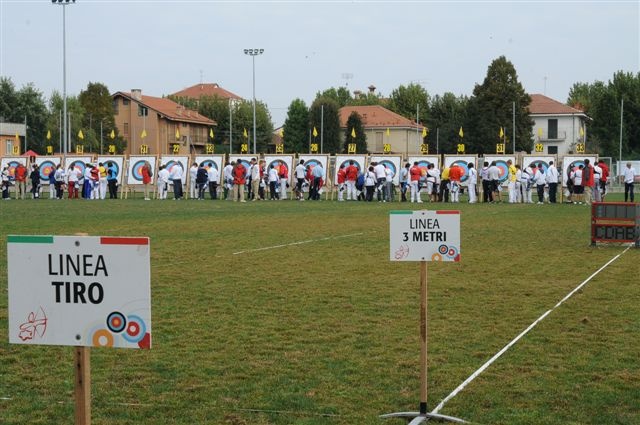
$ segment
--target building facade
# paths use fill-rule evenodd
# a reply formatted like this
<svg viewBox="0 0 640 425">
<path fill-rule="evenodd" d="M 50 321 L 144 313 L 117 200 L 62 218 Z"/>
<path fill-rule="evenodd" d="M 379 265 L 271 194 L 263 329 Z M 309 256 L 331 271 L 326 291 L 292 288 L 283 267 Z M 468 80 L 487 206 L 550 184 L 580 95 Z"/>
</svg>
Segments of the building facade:
<svg viewBox="0 0 640 425">
<path fill-rule="evenodd" d="M 0 123 L 0 156 L 17 156 L 23 154 L 23 148 L 24 138 L 26 134 L 26 125 L 19 123 Z"/>
<path fill-rule="evenodd" d="M 590 118 L 582 111 L 564 104 L 541 94 L 532 94 L 529 107 L 530 117 L 534 120 L 533 135 L 536 144 L 542 144 L 543 151 L 538 153 L 563 155 L 567 154 L 580 153 L 579 144 L 584 144 L 585 149 L 589 150 L 587 134 L 587 125 Z"/>
<path fill-rule="evenodd" d="M 112 95 L 115 115 L 115 122 L 120 134 L 127 140 L 126 154 L 196 154 L 205 153 L 206 145 L 210 143 L 209 134 L 211 129 L 216 125 L 215 121 L 203 116 L 168 99 L 144 95 L 140 90 L 135 89 L 130 92 L 117 92 Z"/>
</svg>

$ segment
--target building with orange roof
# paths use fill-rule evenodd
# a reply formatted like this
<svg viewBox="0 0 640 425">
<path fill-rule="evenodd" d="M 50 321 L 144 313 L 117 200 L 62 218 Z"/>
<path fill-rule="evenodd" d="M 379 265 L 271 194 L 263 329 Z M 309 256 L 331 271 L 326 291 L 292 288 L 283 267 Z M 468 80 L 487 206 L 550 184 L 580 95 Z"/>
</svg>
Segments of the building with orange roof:
<svg viewBox="0 0 640 425">
<path fill-rule="evenodd" d="M 22 123 L 0 123 L 0 157 L 7 156 L 16 156 L 22 154 L 22 143 L 26 134 L 26 125 Z"/>
<path fill-rule="evenodd" d="M 216 122 L 167 98 L 163 98 L 143 95 L 141 90 L 135 88 L 130 92 L 117 92 L 112 95 L 115 114 L 115 122 L 120 134 L 127 140 L 126 154 L 196 154 L 205 152 L 205 146 L 209 141 L 209 132 Z"/>
<path fill-rule="evenodd" d="M 531 102 L 529 106 L 529 115 L 534 120 L 533 135 L 535 142 L 543 145 L 543 154 L 562 154 L 576 153 L 576 147 L 578 143 L 585 143 L 588 150 L 587 129 L 587 123 L 590 119 L 582 110 L 574 108 L 541 94 L 530 94 Z"/>
<path fill-rule="evenodd" d="M 371 153 L 383 153 L 385 144 L 389 144 L 391 149 L 391 153 L 414 154 L 420 154 L 420 146 L 423 141 L 422 136 L 423 126 L 394 112 L 379 105 L 374 105 L 370 106 L 347 106 L 340 108 L 339 114 L 342 138 L 344 136 L 344 132 L 348 118 L 354 111 L 360 115 L 366 135 L 368 150 Z"/>
<path fill-rule="evenodd" d="M 243 99 L 241 97 L 221 87 L 216 83 L 200 83 L 171 94 L 171 95 L 179 98 L 186 98 L 193 99 L 197 101 L 203 96 L 218 97 L 224 99 L 229 99 L 233 101 L 239 101 Z"/>
</svg>

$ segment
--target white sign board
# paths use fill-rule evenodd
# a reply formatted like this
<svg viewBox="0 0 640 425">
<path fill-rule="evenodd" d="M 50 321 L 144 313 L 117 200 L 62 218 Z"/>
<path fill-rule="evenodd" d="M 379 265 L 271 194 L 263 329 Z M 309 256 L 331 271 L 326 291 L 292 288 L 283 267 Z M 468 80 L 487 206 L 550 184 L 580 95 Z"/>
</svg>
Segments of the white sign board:
<svg viewBox="0 0 640 425">
<path fill-rule="evenodd" d="M 404 210 L 390 212 L 390 261 L 445 261 L 460 262 L 460 212 L 451 210 L 432 211 L 426 210 L 413 211 Z"/>
<path fill-rule="evenodd" d="M 8 258 L 9 342 L 17 344 L 87 346 L 135 348 L 151 348 L 150 269 L 150 246 L 148 237 L 21 236 L 9 235 L 7 247 Z"/>
</svg>

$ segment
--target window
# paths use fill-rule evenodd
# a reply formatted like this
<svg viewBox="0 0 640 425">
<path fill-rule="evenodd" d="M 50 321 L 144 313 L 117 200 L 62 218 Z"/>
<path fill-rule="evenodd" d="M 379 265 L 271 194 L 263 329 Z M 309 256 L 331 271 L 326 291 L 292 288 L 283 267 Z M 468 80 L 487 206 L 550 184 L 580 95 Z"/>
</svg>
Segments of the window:
<svg viewBox="0 0 640 425">
<path fill-rule="evenodd" d="M 118 106 L 119 104 L 117 99 L 113 99 L 113 108 L 114 114 L 118 115 Z"/>
<path fill-rule="evenodd" d="M 148 116 L 148 108 L 144 106 L 140 105 L 138 105 L 138 116 Z"/>
<path fill-rule="evenodd" d="M 547 146 L 547 153 L 550 154 L 557 155 L 558 153 L 558 146 Z"/>
<path fill-rule="evenodd" d="M 130 134 L 129 133 L 129 125 L 128 123 L 124 123 L 123 126 L 123 133 L 126 135 Z"/>
<path fill-rule="evenodd" d="M 6 154 L 8 155 L 12 155 L 12 146 L 13 144 L 11 139 L 6 139 Z"/>
<path fill-rule="evenodd" d="M 557 139 L 558 137 L 558 120 L 556 119 L 549 119 L 548 122 L 548 139 Z"/>
<path fill-rule="evenodd" d="M 375 141 L 375 151 L 378 152 L 382 152 L 384 148 L 383 143 L 383 132 L 376 132 L 375 135 L 376 140 Z"/>
<path fill-rule="evenodd" d="M 128 106 L 129 104 L 129 99 L 123 98 L 123 106 Z"/>
</svg>

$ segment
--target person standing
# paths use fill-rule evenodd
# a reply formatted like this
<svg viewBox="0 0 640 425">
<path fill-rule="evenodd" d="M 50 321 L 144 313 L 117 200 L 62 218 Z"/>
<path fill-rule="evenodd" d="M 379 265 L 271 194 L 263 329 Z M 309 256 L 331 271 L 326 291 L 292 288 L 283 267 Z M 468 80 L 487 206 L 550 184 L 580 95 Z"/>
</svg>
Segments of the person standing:
<svg viewBox="0 0 640 425">
<path fill-rule="evenodd" d="M 7 165 L 2 169 L 1 176 L 2 199 L 7 201 L 12 199 L 11 198 L 9 193 L 10 181 L 9 170 L 9 166 Z"/>
<path fill-rule="evenodd" d="M 260 179 L 260 171 L 257 162 L 256 158 L 252 158 L 250 162 L 249 177 L 249 186 L 248 199 L 255 201 L 258 199 L 258 194 Z"/>
<path fill-rule="evenodd" d="M 312 170 L 311 173 L 312 173 L 310 181 L 311 200 L 320 200 L 320 191 L 324 177 L 324 172 L 323 168 L 321 164 L 317 164 Z"/>
<path fill-rule="evenodd" d="M 55 174 L 54 174 L 56 194 L 56 198 L 59 199 L 63 199 L 63 189 L 65 181 L 65 172 L 63 167 L 59 164 L 56 168 Z"/>
<path fill-rule="evenodd" d="M 582 204 L 584 190 L 583 181 L 583 172 L 584 166 L 581 164 L 576 170 L 572 171 L 571 179 L 573 182 L 573 193 L 572 198 L 574 204 Z"/>
<path fill-rule="evenodd" d="M 419 183 L 422 173 L 422 171 L 418 164 L 417 160 L 409 170 L 410 178 L 410 186 L 411 202 L 422 203 L 419 192 Z"/>
<path fill-rule="evenodd" d="M 406 163 L 404 167 L 400 171 L 399 180 L 401 192 L 401 202 L 406 202 L 407 200 L 406 193 L 409 186 L 409 170 L 411 166 L 410 163 Z"/>
<path fill-rule="evenodd" d="M 151 182 L 151 169 L 149 164 L 145 163 L 142 168 L 141 170 L 142 180 L 144 192 L 144 200 L 150 200 L 149 195 L 149 185 Z M 173 169 L 179 168 L 179 165 L 175 165 Z"/>
<path fill-rule="evenodd" d="M 247 171 L 245 167 L 240 160 L 238 160 L 233 170 L 233 192 L 232 196 L 234 201 L 246 202 L 244 198 L 244 187 L 246 183 L 246 179 Z"/>
<path fill-rule="evenodd" d="M 168 187 L 170 178 L 170 174 L 165 165 L 163 164 L 159 166 L 157 178 L 157 199 L 162 200 L 166 200 L 167 198 Z"/>
<path fill-rule="evenodd" d="M 535 170 L 534 171 L 535 165 L 533 164 L 528 165 L 523 171 L 522 175 L 522 179 L 523 203 L 533 203 L 532 198 L 532 187 L 534 182 Z"/>
<path fill-rule="evenodd" d="M 281 161 L 277 171 L 278 171 L 278 174 L 280 186 L 279 200 L 287 200 L 287 191 L 289 187 L 289 172 L 288 167 L 285 163 Z"/>
<path fill-rule="evenodd" d="M 383 164 L 376 162 L 371 164 L 376 177 L 376 182 L 377 198 L 378 202 L 385 201 L 386 199 L 386 177 L 385 168 Z"/>
<path fill-rule="evenodd" d="M 80 171 L 76 169 L 73 165 L 70 165 L 68 169 L 67 175 L 68 193 L 68 199 L 78 198 L 78 180 L 80 175 Z"/>
<path fill-rule="evenodd" d="M 278 198 L 277 187 L 279 179 L 278 170 L 276 170 L 273 164 L 269 165 L 268 179 L 270 196 L 269 200 L 277 200 Z"/>
<path fill-rule="evenodd" d="M 469 176 L 468 177 L 468 189 L 469 203 L 477 203 L 477 194 L 476 192 L 477 188 L 477 184 L 478 174 L 472 162 L 467 164 Z"/>
<path fill-rule="evenodd" d="M 106 167 L 107 177 L 106 177 L 109 193 L 109 199 L 117 199 L 117 179 L 118 175 L 116 167 L 114 162 L 108 161 Z"/>
<path fill-rule="evenodd" d="M 508 189 L 509 203 L 514 203 L 517 201 L 516 188 L 516 183 L 517 179 L 516 176 L 517 169 L 513 164 L 511 159 L 507 160 L 508 170 Z"/>
<path fill-rule="evenodd" d="M 538 200 L 537 204 L 544 204 L 544 190 L 546 182 L 546 177 L 541 163 L 539 163 L 534 173 L 534 177 L 536 185 Z"/>
<path fill-rule="evenodd" d="M 592 202 L 593 197 L 594 179 L 594 173 L 592 165 L 590 165 L 589 159 L 585 159 L 584 162 L 583 174 L 582 181 L 583 179 L 584 194 L 584 198 L 585 204 L 590 205 Z"/>
<path fill-rule="evenodd" d="M 553 161 L 549 161 L 549 166 L 546 173 L 546 177 L 549 190 L 549 202 L 553 204 L 557 203 L 557 189 L 559 178 L 559 174 L 557 169 L 555 166 Z"/>
<path fill-rule="evenodd" d="M 173 184 L 174 200 L 183 200 L 183 184 L 182 180 L 183 176 L 183 170 L 181 164 L 175 164 L 170 171 L 170 179 Z"/>
<path fill-rule="evenodd" d="M 14 177 L 15 175 L 16 189 L 16 199 L 20 199 L 24 200 L 26 196 L 26 187 L 27 173 L 27 169 L 24 164 L 21 163 L 16 167 Z"/>
<path fill-rule="evenodd" d="M 337 200 L 340 202 L 344 201 L 344 198 L 343 193 L 345 189 L 346 174 L 345 169 L 345 165 L 341 164 L 337 172 L 337 179 L 338 189 Z"/>
<path fill-rule="evenodd" d="M 450 168 L 449 177 L 451 189 L 451 203 L 458 203 L 459 199 L 460 187 L 463 171 L 461 167 L 454 163 Z"/>
<path fill-rule="evenodd" d="M 208 178 L 208 184 L 210 196 L 211 200 L 217 200 L 217 191 L 219 179 L 220 178 L 218 170 L 216 166 L 210 163 L 207 170 Z"/>
<path fill-rule="evenodd" d="M 439 192 L 439 202 L 449 202 L 450 180 L 450 167 L 446 166 L 442 171 Z"/>
<path fill-rule="evenodd" d="M 395 199 L 395 195 L 394 197 L 395 190 L 393 181 L 394 177 L 394 173 L 392 169 L 390 167 L 385 165 L 386 183 L 385 181 L 386 189 L 386 201 L 389 202 L 393 202 Z"/>
<path fill-rule="evenodd" d="M 358 196 L 356 192 L 356 181 L 358 177 L 358 169 L 355 165 L 355 162 L 352 160 L 350 160 L 348 165 L 345 170 L 346 176 L 347 196 L 347 200 L 357 200 Z"/>
<path fill-rule="evenodd" d="M 625 187 L 625 201 L 626 203 L 629 199 L 633 204 L 634 200 L 634 192 L 635 170 L 632 166 L 631 162 L 628 162 L 623 172 L 623 180 Z"/>
<path fill-rule="evenodd" d="M 107 185 L 108 185 L 107 176 L 107 169 L 101 161 L 98 165 L 99 179 L 99 198 L 103 200 L 106 199 Z"/>
<path fill-rule="evenodd" d="M 606 192 L 606 187 L 608 183 L 610 172 L 609 168 L 606 164 L 604 160 L 600 159 L 598 163 L 598 164 L 602 171 L 600 179 L 600 186 L 599 190 L 601 191 L 601 198 L 603 202 L 604 202 L 607 191 Z"/>
<path fill-rule="evenodd" d="M 490 166 L 488 170 L 490 185 L 490 189 L 492 193 L 492 203 L 500 199 L 499 189 L 500 181 L 500 171 L 497 166 L 496 161 L 492 161 Z"/>
<path fill-rule="evenodd" d="M 40 191 L 40 172 L 39 168 L 37 164 L 33 164 L 31 174 L 30 172 L 29 179 L 30 177 L 32 188 L 31 186 L 32 198 L 35 199 L 39 199 Z"/>
<path fill-rule="evenodd" d="M 366 193 L 365 200 L 368 202 L 372 202 L 373 198 L 373 194 L 376 186 L 376 182 L 377 178 L 373 166 L 370 166 L 367 171 L 365 177 L 365 187 Z"/>
<path fill-rule="evenodd" d="M 516 203 L 521 203 L 522 201 L 522 171 L 520 165 L 515 165 L 516 171 L 516 180 L 515 184 L 516 196 Z"/>
<path fill-rule="evenodd" d="M 226 162 L 225 166 L 223 169 L 223 185 L 224 199 L 229 200 L 231 199 L 231 191 L 233 187 L 233 170 L 236 162 L 231 162 Z"/>
<path fill-rule="evenodd" d="M 482 180 L 483 198 L 483 203 L 493 202 L 493 198 L 489 176 L 489 164 L 486 160 L 483 164 L 483 167 L 480 172 L 481 182 Z"/>
<path fill-rule="evenodd" d="M 602 202 L 600 187 L 600 181 L 602 173 L 602 170 L 598 163 L 593 164 L 593 170 L 594 182 L 593 191 L 592 195 L 593 195 L 594 202 Z"/>
<path fill-rule="evenodd" d="M 296 200 L 302 201 L 304 200 L 303 195 L 303 190 L 302 188 L 304 183 L 306 171 L 306 167 L 304 165 L 304 161 L 302 158 L 299 163 L 295 168 L 296 186 L 295 185 Z"/>
<path fill-rule="evenodd" d="M 54 170 L 51 170 L 48 176 L 49 188 L 49 199 L 57 199 L 56 186 L 55 173 L 58 169 L 61 166 L 58 164 Z"/>
<path fill-rule="evenodd" d="M 190 199 L 196 199 L 198 192 L 199 189 L 196 182 L 197 178 L 198 168 L 198 164 L 194 161 L 189 169 L 189 179 Z"/>
<path fill-rule="evenodd" d="M 208 185 L 208 173 L 204 166 L 200 166 L 197 168 L 196 179 L 195 183 L 197 187 L 197 192 L 198 200 L 204 200 L 205 192 Z"/>
</svg>

